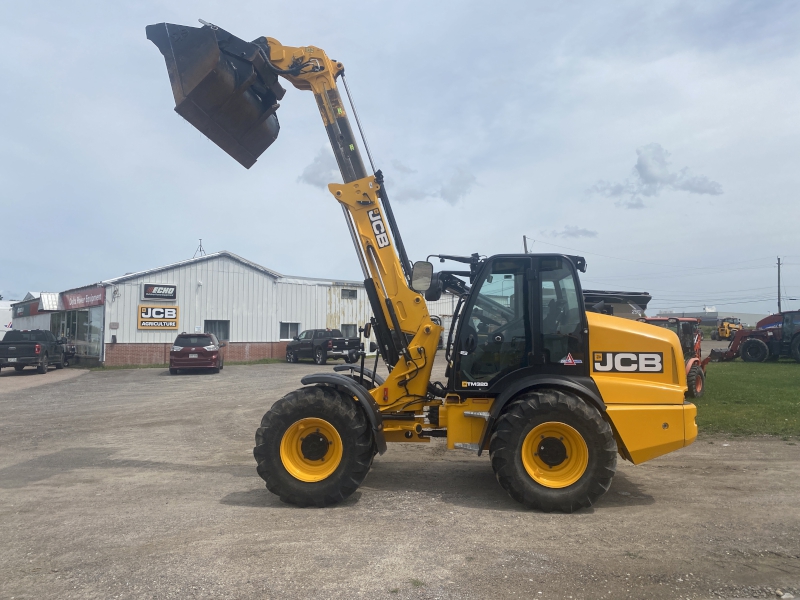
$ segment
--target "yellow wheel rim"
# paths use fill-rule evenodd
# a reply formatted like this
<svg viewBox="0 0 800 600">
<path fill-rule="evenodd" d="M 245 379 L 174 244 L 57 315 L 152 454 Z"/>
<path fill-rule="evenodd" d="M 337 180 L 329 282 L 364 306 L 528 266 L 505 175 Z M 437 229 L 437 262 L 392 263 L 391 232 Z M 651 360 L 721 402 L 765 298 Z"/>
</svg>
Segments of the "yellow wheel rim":
<svg viewBox="0 0 800 600">
<path fill-rule="evenodd" d="M 534 481 L 548 488 L 564 488 L 577 482 L 585 472 L 588 464 L 588 447 L 579 432 L 567 424 L 559 422 L 546 422 L 535 427 L 527 434 L 522 444 L 522 461 L 526 471 Z"/>
<path fill-rule="evenodd" d="M 295 478 L 304 482 L 316 482 L 321 481 L 330 476 L 338 467 L 342 459 L 343 449 L 341 438 L 334 426 L 322 419 L 314 418 L 304 418 L 292 424 L 283 435 L 280 446 L 280 458 L 285 469 Z"/>
</svg>

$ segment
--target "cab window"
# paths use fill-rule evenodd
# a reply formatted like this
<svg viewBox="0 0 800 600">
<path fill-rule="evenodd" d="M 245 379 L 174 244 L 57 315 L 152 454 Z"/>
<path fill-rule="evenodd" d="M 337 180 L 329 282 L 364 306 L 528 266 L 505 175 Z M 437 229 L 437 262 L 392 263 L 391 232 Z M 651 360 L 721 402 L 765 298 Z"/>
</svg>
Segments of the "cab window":
<svg viewBox="0 0 800 600">
<path fill-rule="evenodd" d="M 528 299 L 525 273 L 530 264 L 530 259 L 496 259 L 481 280 L 477 282 L 471 305 L 467 307 L 460 329 L 460 385 L 467 389 L 485 389 L 493 381 L 525 364 L 530 347 L 530 326 L 526 310 Z M 486 383 L 484 387 L 469 386 L 471 382 Z"/>
<path fill-rule="evenodd" d="M 541 346 L 544 362 L 551 364 L 570 364 L 575 360 L 585 361 L 584 350 L 585 337 L 581 306 L 575 272 L 564 257 L 541 257 L 540 262 L 540 324 Z"/>
</svg>

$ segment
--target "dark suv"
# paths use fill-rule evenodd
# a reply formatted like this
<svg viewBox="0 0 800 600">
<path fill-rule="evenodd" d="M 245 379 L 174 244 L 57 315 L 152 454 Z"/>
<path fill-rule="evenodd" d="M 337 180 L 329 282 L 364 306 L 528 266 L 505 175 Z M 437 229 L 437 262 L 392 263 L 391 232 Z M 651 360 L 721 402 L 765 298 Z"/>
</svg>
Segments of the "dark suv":
<svg viewBox="0 0 800 600">
<path fill-rule="evenodd" d="M 219 342 L 215 335 L 208 333 L 198 333 L 192 334 L 183 332 L 177 336 L 170 353 L 169 370 L 170 374 L 175 375 L 182 369 L 211 369 L 217 374 L 223 367 L 223 358 L 220 349 L 227 344 Z"/>
</svg>

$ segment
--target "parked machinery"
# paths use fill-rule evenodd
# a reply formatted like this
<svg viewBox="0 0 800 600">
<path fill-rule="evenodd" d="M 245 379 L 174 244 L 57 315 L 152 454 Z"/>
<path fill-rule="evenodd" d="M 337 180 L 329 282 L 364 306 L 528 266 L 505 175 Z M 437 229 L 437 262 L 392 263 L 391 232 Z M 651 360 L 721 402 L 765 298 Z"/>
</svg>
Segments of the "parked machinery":
<svg viewBox="0 0 800 600">
<path fill-rule="evenodd" d="M 717 324 L 711 335 L 712 340 L 732 340 L 738 330 L 739 331 L 743 329 L 740 319 L 733 317 L 726 317 L 717 319 Z"/>
<path fill-rule="evenodd" d="M 304 376 L 301 387 L 273 403 L 257 430 L 254 455 L 268 490 L 297 505 L 327 506 L 343 500 L 357 489 L 371 468 L 374 454 L 386 452 L 387 442 L 427 443 L 434 437 L 446 438 L 448 448 L 488 453 L 498 481 L 512 497 L 528 507 L 569 512 L 592 504 L 608 489 L 616 469 L 616 454 L 637 464 L 693 443 L 697 433 L 695 405 L 685 402 L 686 381 L 680 344 L 671 333 L 631 320 L 586 311 L 578 273 L 587 269 L 583 257 L 551 254 L 437 255 L 455 267 L 434 274 L 431 262 L 410 263 L 393 214 L 381 171 L 368 174 L 336 83 L 344 81 L 344 67 L 315 46 L 290 47 L 264 36 L 249 44 L 214 25 L 195 28 L 163 23 L 147 27 L 147 35 L 164 54 L 178 112 L 248 169 L 278 135 L 277 100 L 284 96 L 278 76 L 313 94 L 345 183 L 328 185 L 342 209 L 358 258 L 374 317 L 364 328 L 373 330 L 388 373 L 385 378 L 364 367 L 364 351 L 352 377 L 333 371 Z M 459 297 L 446 345 L 446 383 L 431 382 L 431 372 L 442 328 L 433 321 L 425 303 L 436 300 L 445 291 Z M 431 241 L 438 233 L 429 228 Z"/>
<path fill-rule="evenodd" d="M 755 330 L 748 330 L 742 329 L 736 332 L 727 349 L 712 350 L 710 359 L 716 361 L 728 361 L 740 356 L 744 362 L 763 362 L 767 360 L 777 360 L 782 357 L 791 357 L 800 363 L 800 311 L 788 311 L 780 313 L 782 319 L 779 324 L 775 323 L 775 315 L 770 316 L 758 322 Z"/>
<path fill-rule="evenodd" d="M 688 389 L 687 393 L 689 397 L 696 398 L 703 396 L 705 387 L 706 366 L 709 361 L 709 357 L 702 361 L 701 354 L 702 332 L 700 328 L 701 319 L 684 317 L 645 317 L 637 320 L 671 330 L 678 336 L 683 353 Z"/>
</svg>

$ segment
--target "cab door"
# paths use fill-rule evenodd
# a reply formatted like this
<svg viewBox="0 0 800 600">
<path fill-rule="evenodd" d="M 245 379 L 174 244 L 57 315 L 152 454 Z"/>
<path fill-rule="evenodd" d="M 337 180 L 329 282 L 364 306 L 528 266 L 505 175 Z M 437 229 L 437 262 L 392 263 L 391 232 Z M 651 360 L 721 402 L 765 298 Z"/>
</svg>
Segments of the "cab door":
<svg viewBox="0 0 800 600">
<path fill-rule="evenodd" d="M 588 325 L 586 320 L 583 296 L 576 268 L 567 256 L 539 256 L 536 260 L 536 278 L 531 311 L 533 315 L 534 343 L 535 357 L 533 363 L 536 372 L 540 374 L 566 375 L 570 377 L 589 376 L 588 351 Z"/>
<path fill-rule="evenodd" d="M 488 392 L 503 377 L 528 365 L 532 354 L 532 335 L 530 317 L 530 278 L 532 274 L 533 258 L 520 256 L 510 257 L 499 256 L 488 259 L 475 283 L 460 324 L 458 338 L 454 351 L 454 376 L 451 387 L 458 391 Z"/>
</svg>

